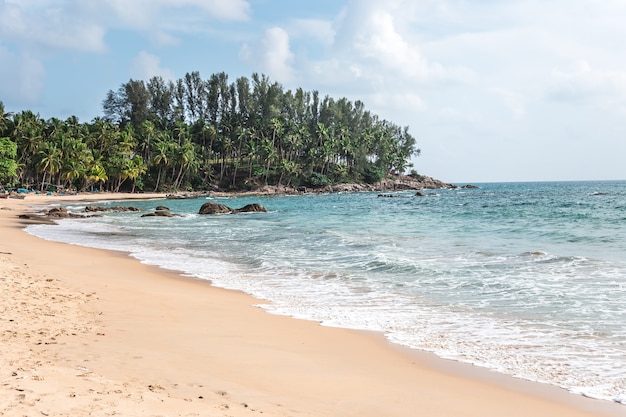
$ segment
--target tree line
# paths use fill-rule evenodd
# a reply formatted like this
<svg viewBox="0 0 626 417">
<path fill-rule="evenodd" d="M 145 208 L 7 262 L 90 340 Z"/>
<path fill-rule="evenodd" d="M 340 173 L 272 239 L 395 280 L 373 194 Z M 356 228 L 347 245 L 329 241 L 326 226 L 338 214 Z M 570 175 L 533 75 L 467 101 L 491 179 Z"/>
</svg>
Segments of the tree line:
<svg viewBox="0 0 626 417">
<path fill-rule="evenodd" d="M 410 157 L 419 153 L 415 140 L 406 127 L 401 127 L 370 113 L 361 101 L 351 102 L 345 98 L 320 97 L 317 91 L 287 90 L 264 75 L 252 74 L 251 78 L 241 77 L 230 83 L 225 73 L 216 73 L 204 81 L 198 72 L 192 72 L 173 82 L 156 76 L 147 81 L 131 80 L 108 92 L 102 103 L 103 115 L 83 124 L 74 115 L 65 120 L 54 118 L 45 120 L 28 109 L 14 114 L 6 112 L 0 100 L 0 183 L 44 190 L 54 186 L 79 190 L 148 191 L 200 190 L 215 186 L 225 189 L 249 189 L 262 185 L 319 186 L 344 182 L 376 182 L 393 173 L 404 173 L 410 166 Z"/>
</svg>

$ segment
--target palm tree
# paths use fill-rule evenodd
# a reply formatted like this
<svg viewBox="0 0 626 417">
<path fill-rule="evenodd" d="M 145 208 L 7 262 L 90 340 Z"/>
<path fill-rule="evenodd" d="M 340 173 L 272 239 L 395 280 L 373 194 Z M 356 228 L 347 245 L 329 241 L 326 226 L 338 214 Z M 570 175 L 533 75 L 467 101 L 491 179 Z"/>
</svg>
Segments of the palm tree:
<svg viewBox="0 0 626 417">
<path fill-rule="evenodd" d="M 142 155 L 144 161 L 147 162 L 151 160 L 151 155 L 150 155 L 152 147 L 151 146 L 152 140 L 158 135 L 157 130 L 154 124 L 150 120 L 145 120 L 141 126 L 141 132 L 139 145 L 139 149 Z"/>
<path fill-rule="evenodd" d="M 67 188 L 77 180 L 86 177 L 86 172 L 84 163 L 81 160 L 73 159 L 68 161 L 62 171 L 61 178 L 66 181 L 65 187 Z"/>
<path fill-rule="evenodd" d="M 237 140 L 236 153 L 234 156 L 234 165 L 232 181 L 232 186 L 234 187 L 236 183 L 237 172 L 238 170 L 239 164 L 243 162 L 242 147 L 245 142 L 246 144 L 249 133 L 247 129 L 240 126 L 236 127 L 236 136 Z"/>
<path fill-rule="evenodd" d="M 253 175 L 253 163 L 258 157 L 258 142 L 259 138 L 256 130 L 253 126 L 248 129 L 247 141 L 246 145 L 248 150 L 249 177 L 248 179 L 251 180 Z"/>
<path fill-rule="evenodd" d="M 192 142 L 187 139 L 179 148 L 178 157 L 179 169 L 178 174 L 174 183 L 174 188 L 177 189 L 179 188 L 183 178 L 183 174 L 187 172 L 190 168 L 194 166 L 196 161 L 196 155 L 194 146 Z"/>
<path fill-rule="evenodd" d="M 262 146 L 261 150 L 263 154 L 263 156 L 266 160 L 265 179 L 265 185 L 268 185 L 268 181 L 270 170 L 272 163 L 276 158 L 276 149 L 268 138 L 262 138 Z"/>
<path fill-rule="evenodd" d="M 110 147 L 114 144 L 116 137 L 116 133 L 119 129 L 110 122 L 100 118 L 96 118 L 91 126 L 91 132 L 86 139 L 86 143 L 89 148 L 98 150 L 101 154 L 104 150 Z"/>
<path fill-rule="evenodd" d="M 4 102 L 0 101 L 0 137 L 2 137 L 8 134 L 10 119 L 13 114 L 9 112 L 5 112 L 5 108 L 3 103 Z"/>
<path fill-rule="evenodd" d="M 13 116 L 13 131 L 11 137 L 18 147 L 18 165 L 23 167 L 21 174 L 27 182 L 35 181 L 36 170 L 35 161 L 38 151 L 44 142 L 43 130 L 44 124 L 42 119 L 37 115 L 30 111 L 23 111 Z"/>
<path fill-rule="evenodd" d="M 61 152 L 54 143 L 46 142 L 37 153 L 38 157 L 37 167 L 42 174 L 43 174 L 41 182 L 41 191 L 44 191 L 44 188 L 46 181 L 47 176 L 52 183 L 53 176 L 59 172 L 62 166 L 62 156 Z"/>
<path fill-rule="evenodd" d="M 133 183 L 132 186 L 131 193 L 135 193 L 136 181 L 138 177 L 146 172 L 147 168 L 141 156 L 136 155 L 131 159 L 127 160 L 127 164 L 122 172 L 123 179 L 131 179 Z"/>
<path fill-rule="evenodd" d="M 282 159 L 282 141 L 283 123 L 277 118 L 272 118 L 269 122 L 269 126 L 271 130 L 272 134 L 272 146 L 276 148 L 276 152 L 278 159 L 278 164 Z"/>
<path fill-rule="evenodd" d="M 89 187 L 89 183 L 94 184 L 99 187 L 100 183 L 104 184 L 108 180 L 108 176 L 103 166 L 98 162 L 94 162 L 92 166 L 89 169 L 87 173 L 87 182 L 85 188 Z"/>
<path fill-rule="evenodd" d="M 155 186 L 154 191 L 158 190 L 163 172 L 170 164 L 170 151 L 171 145 L 165 140 L 160 140 L 154 143 L 153 156 L 152 163 L 158 167 L 158 173 Z"/>
<path fill-rule="evenodd" d="M 351 166 L 353 159 L 353 147 L 352 140 L 350 132 L 346 126 L 339 128 L 338 139 L 339 153 L 343 161 L 347 166 Z"/>
</svg>

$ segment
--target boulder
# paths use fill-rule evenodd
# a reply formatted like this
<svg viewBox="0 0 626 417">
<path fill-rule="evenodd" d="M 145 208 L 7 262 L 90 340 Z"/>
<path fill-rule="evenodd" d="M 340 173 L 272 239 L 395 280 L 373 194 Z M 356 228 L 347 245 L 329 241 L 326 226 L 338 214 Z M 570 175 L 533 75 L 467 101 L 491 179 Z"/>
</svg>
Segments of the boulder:
<svg viewBox="0 0 626 417">
<path fill-rule="evenodd" d="M 199 214 L 220 214 L 231 213 L 233 210 L 229 207 L 225 205 L 212 202 L 207 202 L 202 205 L 199 211 Z"/>
<path fill-rule="evenodd" d="M 143 214 L 141 217 L 175 217 L 180 216 L 172 213 L 168 210 L 157 210 L 157 211 L 150 213 Z"/>
<path fill-rule="evenodd" d="M 259 204 L 255 203 L 252 204 L 248 204 L 243 207 L 238 209 L 232 210 L 232 214 L 234 214 L 246 212 L 267 212 L 267 209 L 263 206 Z"/>
<path fill-rule="evenodd" d="M 64 207 L 55 207 L 42 214 L 49 219 L 54 219 L 77 218 L 85 218 L 90 216 L 86 216 L 79 214 L 70 212 Z"/>
<path fill-rule="evenodd" d="M 168 211 L 171 209 L 165 206 L 158 206 L 154 209 L 157 211 Z"/>
<path fill-rule="evenodd" d="M 224 214 L 229 213 L 233 214 L 249 212 L 267 212 L 266 208 L 260 204 L 254 203 L 246 205 L 238 209 L 233 209 L 225 205 L 217 203 L 212 202 L 208 202 L 203 204 L 199 211 L 199 214 Z"/>
<path fill-rule="evenodd" d="M 47 216 L 53 218 L 65 218 L 69 216 L 68 210 L 64 207 L 56 207 L 51 209 L 47 212 Z"/>
</svg>

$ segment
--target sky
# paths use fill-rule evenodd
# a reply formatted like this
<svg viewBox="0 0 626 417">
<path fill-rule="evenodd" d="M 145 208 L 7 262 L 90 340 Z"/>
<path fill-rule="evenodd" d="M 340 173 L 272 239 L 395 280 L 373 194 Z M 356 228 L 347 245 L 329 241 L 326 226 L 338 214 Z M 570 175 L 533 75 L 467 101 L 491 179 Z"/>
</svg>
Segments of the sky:
<svg viewBox="0 0 626 417">
<path fill-rule="evenodd" d="M 102 114 L 101 104 L 107 92 L 132 79 L 147 80 L 156 74 L 172 81 L 198 70 L 202 78 L 224 71 L 231 82 L 241 76 L 264 74 L 287 89 L 317 90 L 323 96 L 361 100 L 369 111 L 400 126 L 408 126 L 422 153 L 412 161 L 418 173 L 457 183 L 626 179 L 626 0 L 296 0 L 0 0 L 0 99 L 8 112 L 32 110 L 45 119 L 75 116 L 85 123 Z"/>
</svg>

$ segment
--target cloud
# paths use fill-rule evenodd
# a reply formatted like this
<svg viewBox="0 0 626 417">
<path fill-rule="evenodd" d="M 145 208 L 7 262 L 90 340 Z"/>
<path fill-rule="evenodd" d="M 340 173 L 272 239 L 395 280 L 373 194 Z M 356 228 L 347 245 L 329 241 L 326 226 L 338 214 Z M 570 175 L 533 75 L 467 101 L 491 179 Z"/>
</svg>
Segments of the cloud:
<svg viewBox="0 0 626 417">
<path fill-rule="evenodd" d="M 219 19 L 237 21 L 247 21 L 250 17 L 250 6 L 248 2 L 243 0 L 230 0 L 226 1 L 222 0 L 172 0 L 167 1 L 173 5 L 188 5 L 197 7 L 202 9 Z"/>
<path fill-rule="evenodd" d="M 177 46 L 181 44 L 181 39 L 170 34 L 164 31 L 158 31 L 152 34 L 151 38 L 156 45 L 161 46 Z"/>
<path fill-rule="evenodd" d="M 160 59 L 158 56 L 142 51 L 132 60 L 131 75 L 132 78 L 143 80 L 147 80 L 155 76 L 160 76 L 166 80 L 174 80 L 175 78 L 173 72 L 169 69 L 160 67 Z"/>
<path fill-rule="evenodd" d="M 75 0 L 5 0 L 0 2 L 0 38 L 36 47 L 40 47 L 95 52 L 106 52 L 105 35 L 110 28 L 132 29 L 146 32 L 159 42 L 170 45 L 178 41 L 170 31 L 187 31 L 204 29 L 207 17 L 224 21 L 247 21 L 250 17 L 250 6 L 246 0 L 110 0 L 106 2 Z"/>
<path fill-rule="evenodd" d="M 404 92 L 393 92 L 389 94 L 385 93 L 377 93 L 369 95 L 367 99 L 370 106 L 377 108 L 385 108 L 398 111 L 399 110 L 421 111 L 426 107 L 422 97 L 417 94 L 410 91 Z"/>
<path fill-rule="evenodd" d="M 335 32 L 332 26 L 332 22 L 327 20 L 315 19 L 294 19 L 289 25 L 287 29 L 291 37 L 309 40 L 314 39 L 319 41 L 324 45 L 331 45 L 334 40 Z"/>
<path fill-rule="evenodd" d="M 396 29 L 393 17 L 388 12 L 382 11 L 369 14 L 359 30 L 351 34 L 351 44 L 357 54 L 368 61 L 372 61 L 379 65 L 393 70 L 420 77 L 428 77 L 429 67 L 421 55 L 417 46 L 409 44 Z"/>
<path fill-rule="evenodd" d="M 0 37 L 13 42 L 23 43 L 29 46 L 84 51 L 100 52 L 106 50 L 104 41 L 105 29 L 102 25 L 73 13 L 71 8 L 67 9 L 64 1 L 44 1 L 40 4 L 29 2 L 4 1 L 0 3 Z"/>
<path fill-rule="evenodd" d="M 401 115 L 404 123 L 415 119 L 414 114 L 429 110 L 431 99 L 427 94 L 437 87 L 449 88 L 453 85 L 462 85 L 475 82 L 476 76 L 469 67 L 457 62 L 443 63 L 424 52 L 424 47 L 429 45 L 414 23 L 420 19 L 428 20 L 428 15 L 419 15 L 423 10 L 419 9 L 410 1 L 390 1 L 361 0 L 349 2 L 329 26 L 322 21 L 316 22 L 324 35 L 317 38 L 319 49 L 311 46 L 302 53 L 302 33 L 307 29 L 288 26 L 293 42 L 292 50 L 299 52 L 294 58 L 295 73 L 300 76 L 300 84 L 335 96 L 364 101 L 369 108 L 385 118 L 397 121 Z"/>
<path fill-rule="evenodd" d="M 555 69 L 551 71 L 552 83 L 549 90 L 549 97 L 558 101 L 581 102 L 591 100 L 605 100 L 612 104 L 619 103 L 623 106 L 626 106 L 626 69 L 621 71 L 611 70 L 594 70 L 588 62 L 583 60 L 576 63 L 572 69 L 566 71 Z"/>
<path fill-rule="evenodd" d="M 150 29 L 178 28 L 188 30 L 193 29 L 188 25 L 192 22 L 204 21 L 204 18 L 209 17 L 224 21 L 247 21 L 250 17 L 250 6 L 247 1 L 241 0 L 133 0 L 110 0 L 105 3 L 98 3 L 92 7 L 95 11 L 109 7 L 116 19 L 121 20 L 126 27 L 145 30 Z"/>
<path fill-rule="evenodd" d="M 351 1 L 334 23 L 334 57 L 351 61 L 371 70 L 368 72 L 387 73 L 391 77 L 411 78 L 412 82 L 424 82 L 453 80 L 465 76 L 466 69 L 442 64 L 424 54 L 422 48 L 426 42 L 420 31 L 415 28 L 414 21 L 423 16 L 416 16 L 416 7 L 409 1 L 393 1 L 383 2 L 369 0 Z"/>
<path fill-rule="evenodd" d="M 278 27 L 274 27 L 267 30 L 262 38 L 257 44 L 253 45 L 244 44 L 240 52 L 240 57 L 245 61 L 253 65 L 260 67 L 260 71 L 267 75 L 271 78 L 281 83 L 287 83 L 291 82 L 294 76 L 294 70 L 292 66 L 293 58 L 289 43 L 290 39 L 288 33 L 283 29 Z"/>
<path fill-rule="evenodd" d="M 40 61 L 27 54 L 17 55 L 6 48 L 0 43 L 0 71 L 0 96 L 7 102 L 12 102 L 18 104 L 25 104 L 39 101 L 43 90 L 46 73 L 44 67 Z"/>
</svg>

